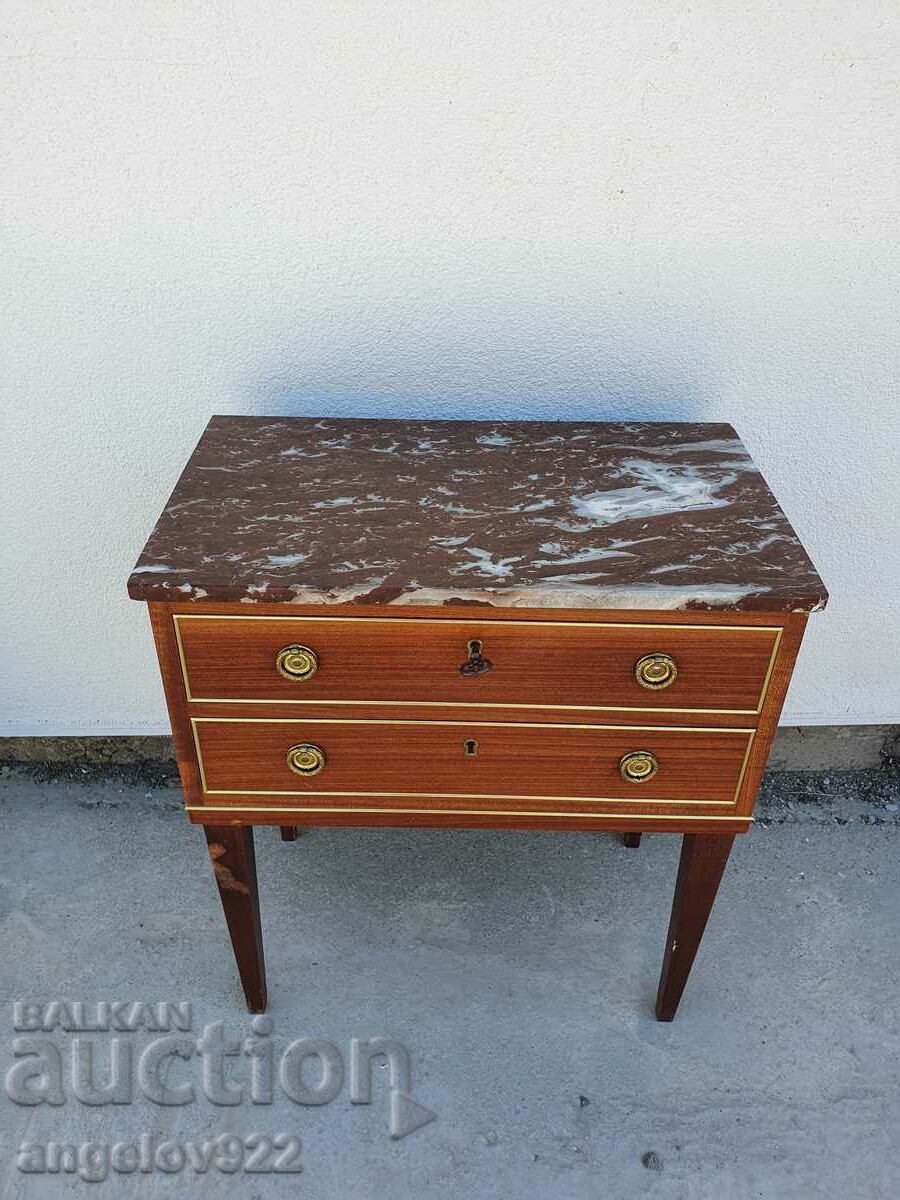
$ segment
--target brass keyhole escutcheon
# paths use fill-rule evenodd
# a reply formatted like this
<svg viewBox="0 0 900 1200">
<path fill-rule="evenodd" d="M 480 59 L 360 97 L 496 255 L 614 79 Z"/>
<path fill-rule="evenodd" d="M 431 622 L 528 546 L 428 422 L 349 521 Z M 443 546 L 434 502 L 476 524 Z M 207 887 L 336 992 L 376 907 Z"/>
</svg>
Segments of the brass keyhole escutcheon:
<svg viewBox="0 0 900 1200">
<path fill-rule="evenodd" d="M 276 658 L 276 668 L 283 677 L 293 681 L 304 681 L 312 677 L 318 669 L 318 659 L 316 654 L 311 648 L 297 644 L 292 644 L 281 649 Z"/>
<path fill-rule="evenodd" d="M 469 757 L 473 757 L 477 756 L 478 750 L 478 743 L 476 739 L 466 739 L 463 743 L 464 756 Z"/>
<path fill-rule="evenodd" d="M 319 773 L 324 767 L 326 763 L 326 757 L 324 752 L 319 746 L 308 743 L 301 743 L 290 747 L 287 752 L 286 757 L 287 764 L 292 771 L 299 775 L 308 777 Z"/>
<path fill-rule="evenodd" d="M 678 673 L 677 665 L 672 657 L 665 653 L 655 652 L 641 657 L 635 665 L 634 673 L 637 681 L 643 687 L 653 690 L 661 690 L 671 685 L 676 680 Z"/>
<path fill-rule="evenodd" d="M 482 656 L 483 644 L 480 639 L 472 639 L 467 642 L 468 658 L 459 668 L 461 674 L 468 677 L 475 676 L 491 670 L 493 665 L 491 661 Z"/>
<path fill-rule="evenodd" d="M 628 753 L 621 758 L 619 764 L 620 773 L 625 780 L 635 783 L 643 783 L 655 776 L 659 768 L 659 763 L 656 757 L 649 751 L 641 750 Z"/>
</svg>

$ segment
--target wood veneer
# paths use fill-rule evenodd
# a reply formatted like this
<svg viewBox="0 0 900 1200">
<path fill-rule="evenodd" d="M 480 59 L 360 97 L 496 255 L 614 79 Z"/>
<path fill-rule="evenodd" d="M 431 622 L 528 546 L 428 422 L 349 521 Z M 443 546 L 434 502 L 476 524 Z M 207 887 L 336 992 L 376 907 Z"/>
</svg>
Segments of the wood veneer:
<svg viewBox="0 0 900 1200">
<path fill-rule="evenodd" d="M 713 804 L 727 811 L 734 810 L 741 775 L 753 738 L 753 732 L 556 725 L 410 721 L 375 722 L 338 719 L 242 719 L 196 718 L 193 725 L 207 796 L 234 794 L 271 796 L 270 803 L 291 803 L 293 797 L 316 796 L 322 802 L 359 797 L 364 804 L 371 795 L 430 797 L 437 805 L 469 797 L 513 799 L 526 805 L 538 799 L 611 799 L 618 804 L 646 806 L 654 803 Z M 313 743 L 325 753 L 327 765 L 314 776 L 302 777 L 289 768 L 286 757 L 292 744 Z M 656 776 L 636 783 L 623 778 L 618 765 L 624 755 L 640 750 L 650 751 L 660 761 Z"/>
<path fill-rule="evenodd" d="M 625 831 L 679 828 L 746 829 L 805 623 L 806 614 L 752 615 L 745 629 L 776 638 L 760 712 L 736 724 L 740 714 L 729 714 L 714 728 L 711 713 L 641 711 L 638 730 L 632 712 L 581 712 L 573 723 L 570 710 L 541 708 L 544 690 L 517 693 L 524 709 L 485 705 L 464 708 L 411 702 L 409 706 L 335 705 L 322 698 L 294 718 L 293 705 L 189 702 L 174 618 L 193 614 L 189 606 L 154 604 L 150 607 L 189 814 L 192 821 L 316 824 L 410 824 L 431 823 L 503 827 L 572 829 L 596 822 Z M 701 631 L 691 626 L 689 614 L 627 614 L 623 622 L 608 622 L 591 612 L 565 613 L 566 621 L 542 622 L 537 614 L 481 614 L 477 628 L 493 643 L 493 627 L 527 631 L 527 640 L 541 660 L 541 637 L 572 626 L 580 635 L 604 635 L 609 624 L 640 639 L 647 623 L 666 635 L 718 633 L 720 627 L 734 638 L 746 632 L 729 617 L 704 613 Z M 328 771 L 308 781 L 289 772 L 284 760 L 285 743 L 322 739 L 302 732 L 327 730 L 330 751 Z M 650 785 L 625 784 L 616 768 L 622 753 L 663 748 L 663 768 Z M 235 617 L 234 628 L 247 629 L 253 646 L 263 640 L 271 672 L 270 649 L 281 639 L 255 633 L 256 626 L 282 626 L 236 605 L 216 605 L 213 616 Z M 403 616 L 396 627 L 415 646 L 438 622 L 430 615 Z M 468 733 L 490 728 L 492 749 L 467 763 L 460 748 Z M 368 617 L 354 614 L 355 620 L 333 623 L 366 644 Z M 386 731 L 391 735 L 390 756 L 366 760 L 373 734 L 384 750 Z M 457 802 L 453 797 L 478 794 L 483 797 L 544 797 L 539 803 L 514 799 Z M 552 797 L 594 797 L 590 815 L 571 802 L 548 803 Z M 498 782 L 483 788 L 469 786 L 459 768 Z M 447 629 L 468 628 L 466 614 L 447 617 Z M 622 727 L 573 731 L 568 724 Z M 197 752 L 204 745 L 205 790 Z M 572 781 L 572 786 L 549 787 L 547 779 Z M 327 791 L 369 793 L 342 797 L 323 795 Z M 651 800 L 684 801 L 678 810 Z M 386 621 L 379 619 L 376 640 L 382 643 Z M 434 784 L 422 787 L 427 765 Z M 412 799 L 395 793 L 427 793 Z M 608 786 L 592 787 L 601 776 Z"/>
<path fill-rule="evenodd" d="M 498 618 L 306 617 L 271 615 L 204 615 L 187 612 L 174 616 L 184 664 L 186 689 L 192 701 L 237 701 L 304 706 L 320 701 L 552 708 L 589 713 L 620 710 L 680 713 L 721 710 L 755 718 L 759 712 L 783 625 L 735 627 L 697 622 L 688 626 L 649 620 L 643 623 L 556 620 L 542 617 L 512 622 Z M 638 684 L 634 666 L 644 654 L 668 653 L 677 662 L 678 676 L 666 689 L 652 690 Z M 318 658 L 318 671 L 308 680 L 288 680 L 274 666 L 279 650 L 293 642 L 312 648 Z M 468 677 L 460 673 L 471 640 L 479 640 L 491 669 Z"/>
</svg>

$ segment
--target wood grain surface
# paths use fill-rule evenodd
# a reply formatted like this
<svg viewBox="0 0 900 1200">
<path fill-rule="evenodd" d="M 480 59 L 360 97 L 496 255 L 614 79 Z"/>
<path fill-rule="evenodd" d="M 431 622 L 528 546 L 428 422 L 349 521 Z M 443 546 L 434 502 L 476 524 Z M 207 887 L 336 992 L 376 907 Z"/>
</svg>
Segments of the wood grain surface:
<svg viewBox="0 0 900 1200">
<path fill-rule="evenodd" d="M 568 829 L 607 828 L 631 832 L 666 830 L 724 833 L 746 831 L 805 623 L 805 614 L 506 611 L 406 609 L 397 621 L 373 618 L 372 609 L 347 605 L 338 621 L 294 604 L 271 621 L 272 607 L 248 613 L 246 604 L 154 605 L 150 607 L 190 820 L 209 824 L 370 824 Z M 639 652 L 672 652 L 679 666 L 678 685 L 688 682 L 702 712 L 572 706 L 570 692 L 550 691 L 564 701 L 553 708 L 540 671 L 535 689 L 510 688 L 503 703 L 413 700 L 399 688 L 399 677 L 416 679 L 416 669 L 386 666 L 396 697 L 387 701 L 317 698 L 297 707 L 274 699 L 200 702 L 188 699 L 173 617 L 188 616 L 200 635 L 191 643 L 192 655 L 206 656 L 211 645 L 219 647 L 214 664 L 227 687 L 236 669 L 244 687 L 246 657 L 257 658 L 252 671 L 259 682 L 274 675 L 292 695 L 295 685 L 277 675 L 273 665 L 283 629 L 291 629 L 291 639 L 320 651 L 323 678 L 333 643 L 298 637 L 294 629 L 341 630 L 333 646 L 345 677 L 371 687 L 347 638 L 390 659 L 393 642 L 384 643 L 385 624 L 392 638 L 405 631 L 400 653 L 423 649 L 429 676 L 438 666 L 456 688 L 489 680 L 495 671 L 469 679 L 456 677 L 470 636 L 482 635 L 483 652 L 521 675 L 548 659 L 544 637 L 549 630 L 582 689 L 594 688 L 599 669 L 628 676 L 612 684 L 641 694 L 639 703 L 660 703 L 673 689 L 655 693 L 639 687 L 630 675 Z M 310 780 L 292 774 L 284 763 L 284 728 L 329 730 L 328 738 L 296 736 L 330 749 L 326 771 Z M 632 749 L 662 750 L 660 773 L 647 785 L 628 784 L 618 776 L 618 757 Z M 758 678 L 764 659 L 768 678 L 760 713 L 743 715 L 713 706 L 749 694 L 747 669 Z M 207 726 L 211 793 L 204 791 L 190 720 L 216 716 Z M 591 662 L 610 664 L 587 671 L 571 647 L 597 646 L 596 628 L 613 638 Z M 271 728 L 266 735 L 235 739 L 230 722 L 238 716 Z M 463 762 L 462 744 L 468 734 L 480 742 L 477 758 Z M 227 651 L 210 631 L 227 625 L 237 632 Z M 232 786 L 258 788 L 261 777 L 265 790 L 293 792 L 282 796 L 232 790 Z M 474 769 L 490 788 L 473 787 L 459 769 Z M 322 790 L 369 792 L 368 796 L 322 798 Z M 726 638 L 736 642 L 733 659 L 713 652 Z M 700 690 L 692 664 L 705 664 L 707 690 Z M 354 786 L 333 786 L 337 765 Z M 400 789 L 427 793 L 412 800 L 391 793 Z M 478 799 L 494 796 L 536 796 L 538 800 Z M 779 637 L 771 671 L 766 650 Z M 425 785 L 399 787 L 411 774 Z M 745 759 L 748 731 L 757 727 Z M 567 730 L 568 725 L 594 726 L 585 731 Z M 731 676 L 736 663 L 743 667 L 736 682 Z M 244 772 L 225 780 L 220 771 Z M 237 620 L 207 622 L 223 615 Z M 607 703 L 610 693 L 592 696 Z"/>
<path fill-rule="evenodd" d="M 426 620 L 395 618 L 328 618 L 255 616 L 223 617 L 183 614 L 176 617 L 191 700 L 241 700 L 307 704 L 317 701 L 390 702 L 471 705 L 509 705 L 591 710 L 617 709 L 662 711 L 723 710 L 756 717 L 781 626 L 736 628 L 725 626 L 563 622 L 550 619 L 527 622 L 482 619 Z M 677 679 L 665 689 L 651 690 L 637 683 L 634 666 L 643 655 L 663 652 L 677 663 Z M 275 666 L 279 651 L 292 643 L 310 647 L 318 658 L 318 671 L 308 680 L 284 679 Z M 461 673 L 472 640 L 478 640 L 491 669 L 469 677 Z"/>
<path fill-rule="evenodd" d="M 621 799 L 630 804 L 653 800 L 715 803 L 731 810 L 752 734 L 738 731 L 677 730 L 493 724 L 333 720 L 225 720 L 202 718 L 193 721 L 207 795 L 226 792 L 290 797 L 334 795 L 336 804 L 376 794 L 453 799 L 457 797 L 511 797 L 523 802 L 544 797 Z M 651 752 L 659 762 L 657 775 L 639 784 L 622 778 L 619 766 L 622 757 L 639 749 Z M 296 744 L 313 744 L 322 750 L 327 765 L 309 778 L 296 774 L 287 764 L 287 751 Z"/>
</svg>

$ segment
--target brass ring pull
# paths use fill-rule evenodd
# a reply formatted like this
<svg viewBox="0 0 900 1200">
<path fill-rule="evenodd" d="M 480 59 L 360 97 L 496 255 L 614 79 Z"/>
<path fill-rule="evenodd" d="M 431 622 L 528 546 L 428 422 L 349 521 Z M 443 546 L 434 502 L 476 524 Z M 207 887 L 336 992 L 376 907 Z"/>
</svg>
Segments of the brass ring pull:
<svg viewBox="0 0 900 1200">
<path fill-rule="evenodd" d="M 634 668 L 635 677 L 640 686 L 653 690 L 663 689 L 675 682 L 678 674 L 677 666 L 673 658 L 667 654 L 658 652 L 645 655 L 639 659 Z"/>
<path fill-rule="evenodd" d="M 292 745 L 288 750 L 286 756 L 287 766 L 298 775 L 309 777 L 318 773 L 325 767 L 326 757 L 324 751 L 317 745 L 306 743 Z"/>
<path fill-rule="evenodd" d="M 620 773 L 625 780 L 635 783 L 643 783 L 655 776 L 659 768 L 659 763 L 656 757 L 651 752 L 643 750 L 628 753 L 621 758 L 619 764 Z"/>
<path fill-rule="evenodd" d="M 297 644 L 292 644 L 281 649 L 276 658 L 276 668 L 283 677 L 293 681 L 303 681 L 312 677 L 318 669 L 318 659 L 316 653 L 308 647 Z"/>
</svg>

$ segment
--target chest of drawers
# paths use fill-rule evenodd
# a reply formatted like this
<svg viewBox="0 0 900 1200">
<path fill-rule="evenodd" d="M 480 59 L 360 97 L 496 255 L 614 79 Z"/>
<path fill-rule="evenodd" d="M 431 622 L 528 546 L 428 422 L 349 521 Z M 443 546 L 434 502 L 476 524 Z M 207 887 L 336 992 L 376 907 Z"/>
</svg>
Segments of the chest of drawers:
<svg viewBox="0 0 900 1200">
<path fill-rule="evenodd" d="M 823 607 L 827 596 L 806 554 L 733 430 L 723 425 L 401 422 L 213 417 L 129 580 L 129 594 L 149 604 L 189 816 L 204 828 L 248 1003 L 255 1012 L 266 1005 L 252 825 L 277 824 L 288 839 L 300 825 L 388 824 L 621 831 L 632 846 L 644 831 L 681 832 L 685 839 L 657 1006 L 661 1020 L 674 1016 L 735 834 L 746 830 L 809 610 Z"/>
</svg>

